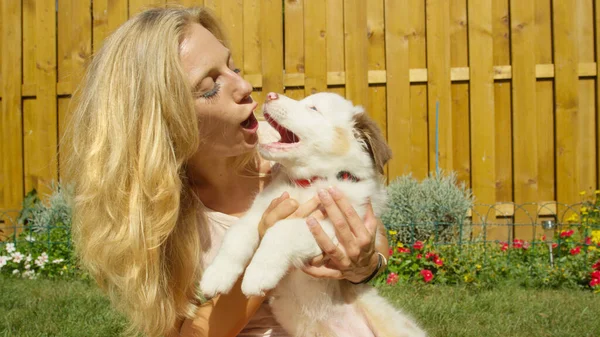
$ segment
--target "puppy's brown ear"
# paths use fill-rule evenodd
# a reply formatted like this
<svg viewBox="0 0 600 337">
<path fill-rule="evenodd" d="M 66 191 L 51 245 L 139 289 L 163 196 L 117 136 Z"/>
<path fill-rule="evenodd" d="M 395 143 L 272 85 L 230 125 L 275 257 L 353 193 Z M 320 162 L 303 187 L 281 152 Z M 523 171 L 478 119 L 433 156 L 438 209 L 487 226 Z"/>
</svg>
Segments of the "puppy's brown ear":
<svg viewBox="0 0 600 337">
<path fill-rule="evenodd" d="M 364 112 L 354 114 L 354 118 L 355 130 L 358 138 L 365 143 L 377 170 L 380 174 L 384 174 L 384 165 L 392 158 L 392 152 L 385 140 L 383 134 L 377 124 Z"/>
</svg>

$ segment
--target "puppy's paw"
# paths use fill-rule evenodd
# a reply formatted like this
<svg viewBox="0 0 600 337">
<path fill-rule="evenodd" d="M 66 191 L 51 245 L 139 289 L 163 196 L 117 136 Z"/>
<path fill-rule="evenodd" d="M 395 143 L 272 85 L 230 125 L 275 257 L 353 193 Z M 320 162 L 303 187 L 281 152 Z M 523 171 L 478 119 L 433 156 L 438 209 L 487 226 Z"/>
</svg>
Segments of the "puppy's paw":
<svg viewBox="0 0 600 337">
<path fill-rule="evenodd" d="M 241 287 L 243 293 L 247 296 L 265 296 L 265 291 L 274 289 L 283 276 L 281 273 L 274 272 L 273 266 L 262 266 L 257 263 L 251 263 L 246 270 Z"/>
<path fill-rule="evenodd" d="M 220 265 L 223 267 L 218 267 L 214 265 L 209 266 L 203 274 L 200 284 L 200 289 L 206 297 L 211 298 L 218 294 L 227 293 L 231 290 L 243 268 L 235 268 L 235 266 Z"/>
</svg>

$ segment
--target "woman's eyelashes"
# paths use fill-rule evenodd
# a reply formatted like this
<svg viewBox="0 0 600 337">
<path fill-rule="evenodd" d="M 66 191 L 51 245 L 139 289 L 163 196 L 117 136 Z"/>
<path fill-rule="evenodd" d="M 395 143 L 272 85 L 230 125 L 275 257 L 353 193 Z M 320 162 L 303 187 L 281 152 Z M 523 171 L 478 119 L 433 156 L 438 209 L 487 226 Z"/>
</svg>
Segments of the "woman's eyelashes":
<svg viewBox="0 0 600 337">
<path fill-rule="evenodd" d="M 217 82 L 216 81 L 214 87 L 210 90 L 204 93 L 199 97 L 201 97 L 205 99 L 212 99 L 216 98 L 219 92 L 220 86 L 221 85 Z"/>
</svg>

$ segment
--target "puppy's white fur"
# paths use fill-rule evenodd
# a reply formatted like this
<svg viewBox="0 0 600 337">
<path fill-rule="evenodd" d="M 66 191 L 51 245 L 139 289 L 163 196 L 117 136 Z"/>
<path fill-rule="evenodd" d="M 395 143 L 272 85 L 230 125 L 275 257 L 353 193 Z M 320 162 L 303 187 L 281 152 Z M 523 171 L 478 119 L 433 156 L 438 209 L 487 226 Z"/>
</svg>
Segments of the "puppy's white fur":
<svg viewBox="0 0 600 337">
<path fill-rule="evenodd" d="M 393 307 L 377 294 L 375 289 L 366 285 L 353 285 L 345 281 L 313 278 L 298 270 L 287 273 L 291 266 L 300 267 L 312 258 L 322 253 L 303 219 L 288 219 L 277 222 L 259 242 L 257 226 L 270 202 L 286 191 L 301 204 L 314 197 L 319 189 L 335 186 L 347 197 L 360 217 L 364 217 L 367 199 L 371 201 L 376 215 L 380 215 L 386 201 L 385 189 L 379 178 L 384 162 L 378 162 L 377 145 L 360 131 L 356 117 L 366 118 L 363 110 L 337 94 L 319 93 L 298 101 L 280 95 L 264 104 L 265 116 L 296 135 L 301 140 L 294 144 L 273 143 L 260 145 L 260 153 L 265 158 L 279 163 L 272 182 L 259 194 L 248 212 L 228 230 L 218 254 L 205 272 L 201 281 L 201 289 L 209 297 L 228 292 L 247 266 L 242 283 L 242 292 L 247 295 L 264 295 L 264 291 L 274 289 L 269 300 L 275 317 L 285 330 L 294 336 L 359 336 L 363 337 L 374 336 L 425 336 L 424 332 L 409 318 Z M 315 176 L 321 177 L 308 187 L 295 186 L 291 181 Z M 335 228 L 329 220 L 322 220 L 321 224 L 325 232 L 335 241 Z M 360 181 L 338 180 L 336 176 L 343 170 L 352 173 Z"/>
</svg>

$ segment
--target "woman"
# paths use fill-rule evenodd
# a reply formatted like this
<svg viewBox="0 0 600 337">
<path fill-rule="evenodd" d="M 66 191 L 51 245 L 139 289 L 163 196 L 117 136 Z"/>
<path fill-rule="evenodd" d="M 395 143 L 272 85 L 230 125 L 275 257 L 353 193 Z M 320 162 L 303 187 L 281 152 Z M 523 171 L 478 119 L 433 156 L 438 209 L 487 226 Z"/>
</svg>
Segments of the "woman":
<svg viewBox="0 0 600 337">
<path fill-rule="evenodd" d="M 203 9 L 166 8 L 148 10 L 129 20 L 107 39 L 91 63 L 80 88 L 74 97 L 76 104 L 69 136 L 71 144 L 67 169 L 76 189 L 74 227 L 74 239 L 82 262 L 110 297 L 113 304 L 128 315 L 132 331 L 139 330 L 150 336 L 167 335 L 198 336 L 281 336 L 285 334 L 274 320 L 263 298 L 247 298 L 241 293 L 239 282 L 231 293 L 219 296 L 201 305 L 196 294 L 202 270 L 214 255 L 227 227 L 251 205 L 253 198 L 269 181 L 270 163 L 257 156 L 258 124 L 253 114 L 257 104 L 251 98 L 252 86 L 240 76 L 225 45 L 222 31 L 214 17 Z M 300 205 L 285 194 L 272 202 L 260 225 L 260 234 L 279 220 L 289 217 L 310 217 L 307 223 L 326 255 L 316 258 L 304 271 L 316 277 L 344 278 L 356 283 L 369 277 L 379 264 L 374 245 L 375 228 L 382 225 L 371 213 L 363 220 L 358 218 L 344 198 L 335 191 L 323 191 L 310 202 Z M 321 203 L 330 219 L 340 225 L 337 235 L 341 243 L 337 248 L 324 234 L 317 221 L 324 214 L 317 210 Z M 387 242 L 383 233 L 383 243 L 376 249 L 387 255 Z"/>
</svg>

